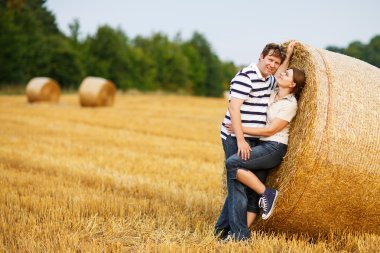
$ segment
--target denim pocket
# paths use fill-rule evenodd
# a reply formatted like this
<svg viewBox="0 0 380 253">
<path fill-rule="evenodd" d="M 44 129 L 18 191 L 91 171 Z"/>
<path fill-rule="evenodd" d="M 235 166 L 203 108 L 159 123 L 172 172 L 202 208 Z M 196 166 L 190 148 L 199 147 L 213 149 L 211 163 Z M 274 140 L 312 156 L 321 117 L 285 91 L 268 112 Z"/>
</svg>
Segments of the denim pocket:
<svg viewBox="0 0 380 253">
<path fill-rule="evenodd" d="M 272 141 L 268 141 L 267 144 L 268 148 L 269 146 L 270 148 L 280 152 L 284 156 L 286 153 L 287 149 L 287 145 L 284 144 L 279 142 Z"/>
</svg>

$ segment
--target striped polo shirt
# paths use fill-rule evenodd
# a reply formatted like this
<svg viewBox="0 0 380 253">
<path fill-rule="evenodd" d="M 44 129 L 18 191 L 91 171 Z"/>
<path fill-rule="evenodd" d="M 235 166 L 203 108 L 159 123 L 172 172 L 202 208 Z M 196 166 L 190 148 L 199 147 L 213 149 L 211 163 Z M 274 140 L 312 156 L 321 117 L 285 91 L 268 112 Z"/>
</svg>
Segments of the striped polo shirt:
<svg viewBox="0 0 380 253">
<path fill-rule="evenodd" d="M 230 91 L 229 102 L 232 97 L 242 99 L 244 101 L 240 109 L 242 126 L 249 127 L 266 127 L 266 121 L 268 104 L 271 92 L 276 87 L 276 81 L 275 77 L 271 75 L 266 78 L 263 78 L 256 64 L 252 64 L 239 71 L 231 81 L 230 86 Z M 221 138 L 225 139 L 229 134 L 224 124 L 231 123 L 229 111 L 227 109 L 221 128 Z M 246 134 L 243 135 L 246 137 L 257 137 Z M 234 136 L 236 135 L 232 134 L 230 135 Z"/>
</svg>

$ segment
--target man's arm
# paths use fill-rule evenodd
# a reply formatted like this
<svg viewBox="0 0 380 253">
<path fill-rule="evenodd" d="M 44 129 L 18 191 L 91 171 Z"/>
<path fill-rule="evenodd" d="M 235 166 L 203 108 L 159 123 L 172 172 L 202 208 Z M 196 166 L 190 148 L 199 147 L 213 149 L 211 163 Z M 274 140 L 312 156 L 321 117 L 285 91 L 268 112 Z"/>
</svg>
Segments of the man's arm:
<svg viewBox="0 0 380 253">
<path fill-rule="evenodd" d="M 289 66 L 291 56 L 293 55 L 295 45 L 299 44 L 298 43 L 298 41 L 293 41 L 289 43 L 287 47 L 286 57 L 285 59 L 279 67 L 274 75 L 276 79 L 280 76 L 279 75 L 287 70 Z"/>
<path fill-rule="evenodd" d="M 239 156 L 244 160 L 250 159 L 249 158 L 251 149 L 248 143 L 245 141 L 242 127 L 240 110 L 242 103 L 243 105 L 244 100 L 232 97 L 231 98 L 229 105 L 229 111 L 231 118 L 232 125 L 235 130 L 235 134 L 237 139 L 238 149 L 238 156 Z"/>
</svg>

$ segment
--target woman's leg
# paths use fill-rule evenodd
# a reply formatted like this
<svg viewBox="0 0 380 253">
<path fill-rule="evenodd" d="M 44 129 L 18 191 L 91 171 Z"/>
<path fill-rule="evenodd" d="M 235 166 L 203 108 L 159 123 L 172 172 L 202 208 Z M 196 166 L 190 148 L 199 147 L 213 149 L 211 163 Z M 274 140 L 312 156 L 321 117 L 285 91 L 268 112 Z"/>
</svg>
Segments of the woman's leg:
<svg viewBox="0 0 380 253">
<path fill-rule="evenodd" d="M 260 145 L 254 147 L 251 152 L 250 159 L 246 160 L 242 160 L 238 155 L 231 156 L 226 162 L 227 171 L 230 172 L 235 173 L 236 179 L 259 194 L 264 196 L 265 201 L 263 219 L 267 219 L 271 214 L 278 192 L 269 188 L 267 193 L 265 186 L 254 173 L 240 168 L 248 169 L 253 171 L 262 170 L 268 170 L 280 164 L 286 152 L 287 146 L 283 144 L 274 142 L 261 142 Z M 249 226 L 255 217 L 255 214 L 247 213 L 247 225 Z"/>
<path fill-rule="evenodd" d="M 255 220 L 260 211 L 258 204 L 260 196 L 253 190 L 249 187 L 246 187 L 246 192 L 250 192 L 247 195 L 248 200 L 247 209 L 247 222 L 249 228 L 254 222 Z M 268 170 L 256 170 L 252 172 L 258 177 L 261 182 L 265 184 L 268 173 Z"/>
<path fill-rule="evenodd" d="M 265 190 L 265 186 L 259 179 L 259 178 L 250 171 L 242 169 L 238 169 L 237 172 L 237 180 L 254 190 L 254 191 L 260 195 L 262 195 L 263 194 Z"/>
<path fill-rule="evenodd" d="M 248 211 L 247 214 L 247 225 L 249 229 L 250 227 L 254 222 L 257 216 L 257 213 L 251 212 Z"/>
<path fill-rule="evenodd" d="M 226 162 L 227 172 L 231 171 L 232 172 L 236 173 L 237 180 L 241 182 L 252 189 L 259 194 L 262 194 L 265 190 L 265 185 L 261 182 L 259 178 L 251 172 L 246 171 L 268 170 L 277 166 L 281 163 L 282 159 L 286 152 L 287 146 L 283 144 L 275 142 L 261 142 L 258 146 L 253 147 L 248 160 L 244 160 L 236 154 L 229 157 Z"/>
</svg>

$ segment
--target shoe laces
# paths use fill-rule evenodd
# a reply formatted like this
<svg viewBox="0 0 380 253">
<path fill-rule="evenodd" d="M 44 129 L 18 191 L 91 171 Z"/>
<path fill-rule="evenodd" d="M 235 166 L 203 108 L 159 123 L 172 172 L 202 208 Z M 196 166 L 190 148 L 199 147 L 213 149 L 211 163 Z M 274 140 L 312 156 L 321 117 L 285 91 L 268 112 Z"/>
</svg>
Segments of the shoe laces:
<svg viewBox="0 0 380 253">
<path fill-rule="evenodd" d="M 267 210 L 268 202 L 266 198 L 265 197 L 261 197 L 259 200 L 259 204 L 258 202 L 259 207 L 264 209 L 264 212 Z"/>
</svg>

